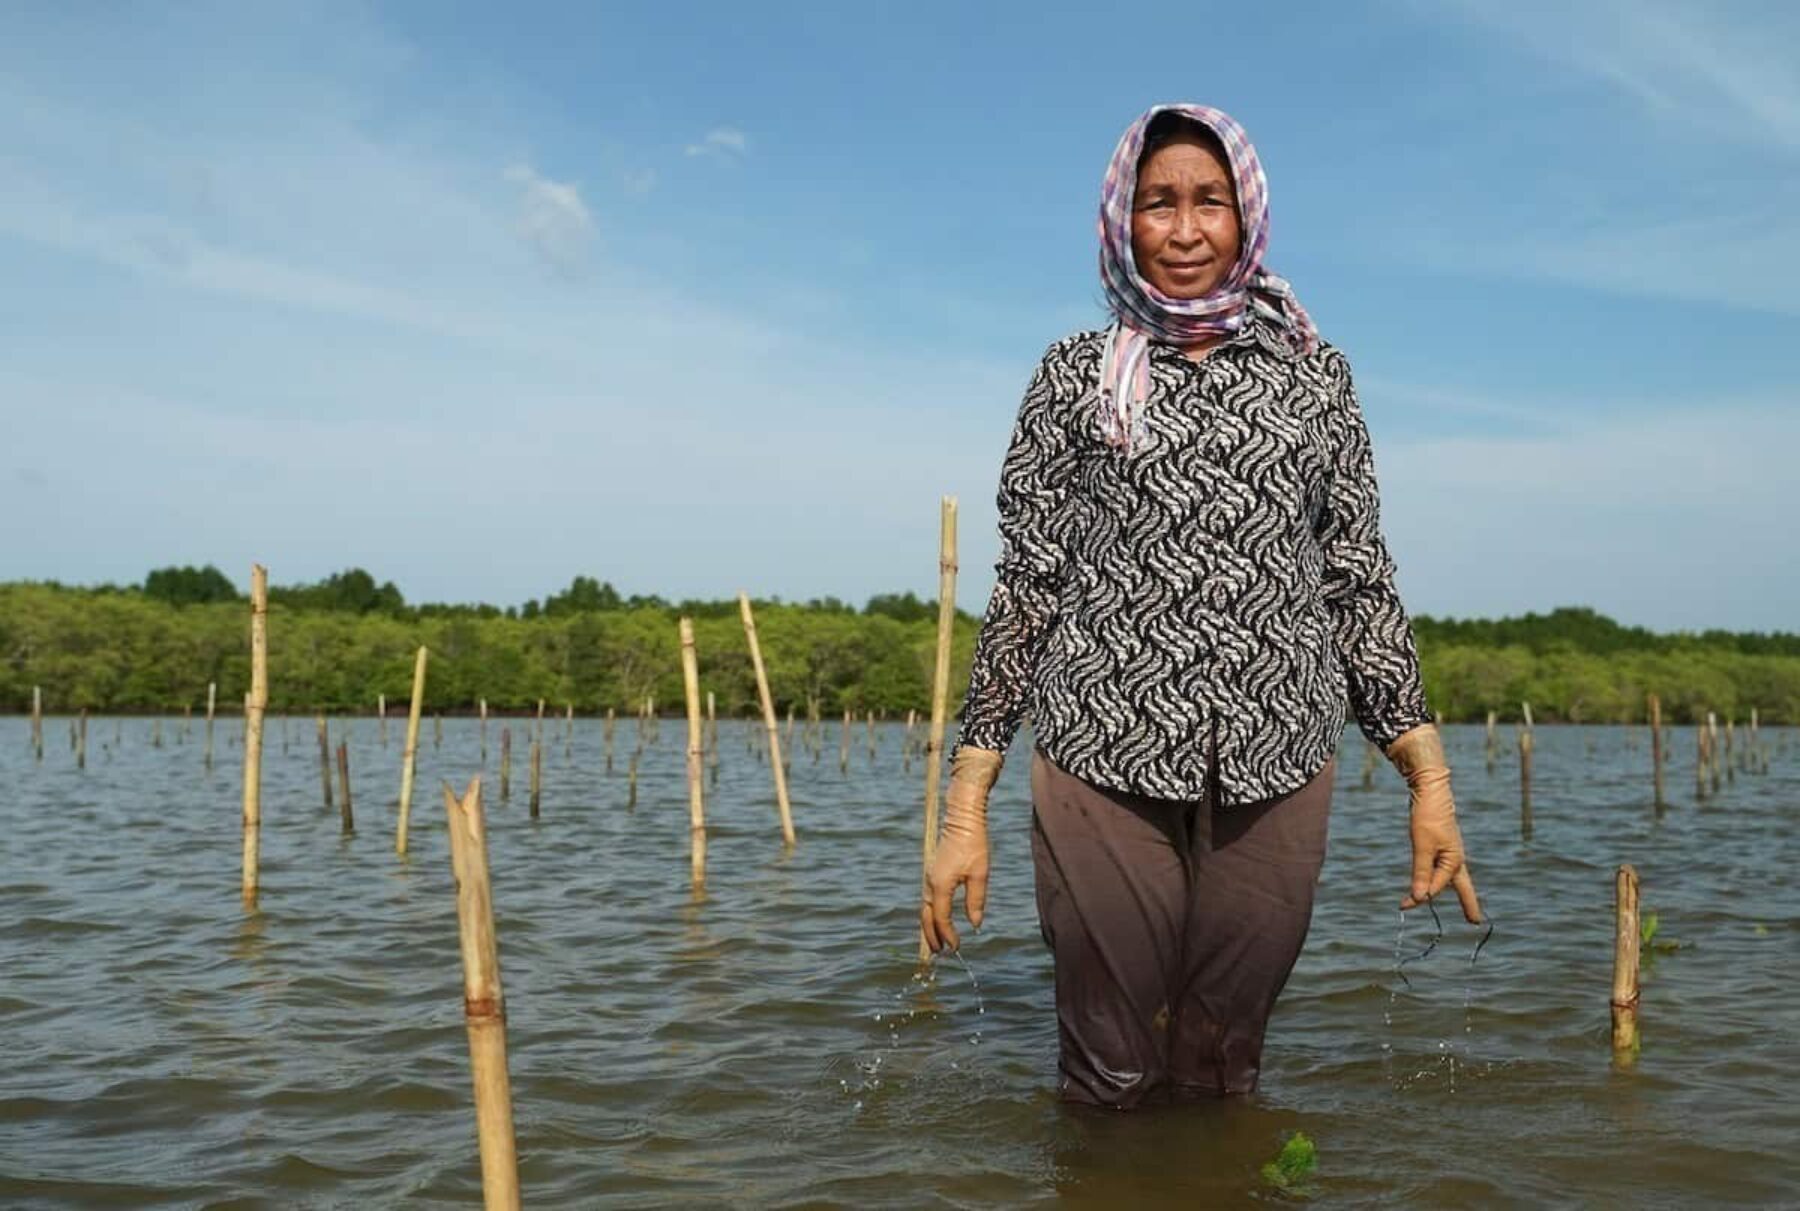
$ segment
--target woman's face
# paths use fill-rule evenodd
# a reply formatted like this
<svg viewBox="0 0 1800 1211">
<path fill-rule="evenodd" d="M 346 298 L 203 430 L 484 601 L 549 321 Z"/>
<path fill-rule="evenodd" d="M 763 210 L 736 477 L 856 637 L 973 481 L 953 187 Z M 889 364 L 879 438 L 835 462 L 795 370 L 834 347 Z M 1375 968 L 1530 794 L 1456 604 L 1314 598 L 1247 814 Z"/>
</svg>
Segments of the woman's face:
<svg viewBox="0 0 1800 1211">
<path fill-rule="evenodd" d="M 1217 152 L 1199 137 L 1182 135 L 1160 147 L 1147 158 L 1139 171 L 1132 213 L 1132 247 L 1139 275 L 1164 295 L 1179 299 L 1200 298 L 1216 288 L 1230 272 L 1239 255 L 1242 234 L 1232 177 Z"/>
</svg>

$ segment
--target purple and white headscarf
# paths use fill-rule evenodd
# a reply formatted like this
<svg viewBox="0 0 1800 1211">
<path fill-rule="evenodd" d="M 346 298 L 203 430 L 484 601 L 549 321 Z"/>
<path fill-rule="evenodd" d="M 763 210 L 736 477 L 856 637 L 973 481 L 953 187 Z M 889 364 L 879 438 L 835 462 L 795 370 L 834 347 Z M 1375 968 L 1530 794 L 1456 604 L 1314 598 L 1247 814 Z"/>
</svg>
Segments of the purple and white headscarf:
<svg viewBox="0 0 1800 1211">
<path fill-rule="evenodd" d="M 1262 266 L 1270 234 L 1266 178 L 1253 146 L 1242 127 L 1222 110 L 1185 103 L 1153 106 L 1130 125 L 1121 138 L 1106 172 L 1098 221 L 1101 279 L 1114 320 L 1100 374 L 1101 429 L 1108 443 L 1129 449 L 1141 429 L 1143 407 L 1150 394 L 1148 351 L 1151 342 L 1184 346 L 1211 336 L 1235 335 L 1258 314 L 1274 321 L 1295 353 L 1312 353 L 1318 346 L 1317 330 L 1287 281 Z M 1239 256 L 1229 273 L 1211 293 L 1196 299 L 1172 299 L 1147 282 L 1138 271 L 1132 249 L 1132 217 L 1139 161 L 1150 122 L 1163 112 L 1176 112 L 1211 130 L 1225 151 L 1234 182 L 1242 234 Z"/>
</svg>

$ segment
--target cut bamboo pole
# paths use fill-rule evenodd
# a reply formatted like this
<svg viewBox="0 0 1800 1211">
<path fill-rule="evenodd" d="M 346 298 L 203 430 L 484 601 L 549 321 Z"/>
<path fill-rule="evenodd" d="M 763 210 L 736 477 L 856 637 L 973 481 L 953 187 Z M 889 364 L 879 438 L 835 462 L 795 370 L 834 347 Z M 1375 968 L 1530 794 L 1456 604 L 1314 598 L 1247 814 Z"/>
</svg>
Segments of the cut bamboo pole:
<svg viewBox="0 0 1800 1211">
<path fill-rule="evenodd" d="M 565 725 L 565 746 L 572 746 L 574 730 L 574 709 L 571 701 L 566 704 Z"/>
<path fill-rule="evenodd" d="M 874 766 L 877 752 L 875 725 L 875 714 L 873 710 L 866 710 L 866 728 L 867 754 L 871 768 Z"/>
<path fill-rule="evenodd" d="M 1651 736 L 1653 775 L 1654 808 L 1660 812 L 1665 806 L 1663 754 L 1660 697 L 1653 693 L 1648 695 L 1648 708 Z"/>
<path fill-rule="evenodd" d="M 781 757 L 781 738 L 778 732 L 773 701 L 762 655 L 751 603 L 746 592 L 740 591 L 738 598 L 741 618 L 752 660 L 766 736 L 772 757 L 770 761 L 784 843 L 792 847 L 796 842 L 786 778 L 786 769 Z"/>
<path fill-rule="evenodd" d="M 626 807 L 628 811 L 635 809 L 637 794 L 637 770 L 640 750 L 634 749 L 628 760 L 628 798 Z"/>
<path fill-rule="evenodd" d="M 348 835 L 354 832 L 352 796 L 347 742 L 341 741 L 337 747 L 337 765 L 339 780 L 339 798 L 341 817 L 342 834 Z"/>
<path fill-rule="evenodd" d="M 419 731 L 427 671 L 428 649 L 422 645 L 417 648 L 403 760 L 402 777 L 396 837 L 396 853 L 404 855 L 407 851 L 407 837 L 416 763 Z"/>
<path fill-rule="evenodd" d="M 540 814 L 542 744 L 535 740 L 531 743 L 529 769 L 529 814 L 532 819 L 538 819 Z"/>
<path fill-rule="evenodd" d="M 481 762 L 484 767 L 488 757 L 488 710 L 485 698 L 480 698 L 478 706 L 480 725 L 480 756 Z"/>
<path fill-rule="evenodd" d="M 163 745 L 163 740 L 162 719 L 158 717 L 153 720 L 152 737 L 152 747 L 160 749 Z"/>
<path fill-rule="evenodd" d="M 31 731 L 31 736 L 36 760 L 42 762 L 43 756 L 42 688 L 34 685 L 33 689 Z"/>
<path fill-rule="evenodd" d="M 204 759 L 205 768 L 210 772 L 213 762 L 214 721 L 216 710 L 216 699 L 217 689 L 216 682 L 208 682 Z"/>
<path fill-rule="evenodd" d="M 510 796 L 511 755 L 512 749 L 510 727 L 503 725 L 501 733 L 500 782 L 500 797 L 502 802 L 509 802 Z"/>
<path fill-rule="evenodd" d="M 259 893 L 260 794 L 264 720 L 268 696 L 267 647 L 267 570 L 262 565 L 253 564 L 251 578 L 251 688 L 246 698 L 246 718 L 244 744 L 243 830 L 242 847 L 242 899 L 246 906 L 255 907 Z"/>
<path fill-rule="evenodd" d="M 541 744 L 543 740 L 546 699 L 539 698 L 537 707 L 535 730 L 533 739 L 535 743 Z"/>
<path fill-rule="evenodd" d="M 191 717 L 192 709 L 190 704 L 183 704 L 183 725 L 178 735 L 178 743 L 185 743 L 186 738 L 191 734 Z"/>
<path fill-rule="evenodd" d="M 690 618 L 679 618 L 678 625 L 688 728 L 688 737 L 686 758 L 690 805 L 691 863 L 692 882 L 697 886 L 704 882 L 706 841 L 704 823 L 703 774 L 703 739 L 696 653 L 693 625 Z"/>
<path fill-rule="evenodd" d="M 718 751 L 716 704 L 714 691 L 708 690 L 706 694 L 706 747 L 707 763 L 713 783 L 716 786 L 719 759 Z"/>
<path fill-rule="evenodd" d="M 606 774 L 612 774 L 614 766 L 614 734 L 616 722 L 615 709 L 608 706 L 603 727 L 603 736 Z"/>
<path fill-rule="evenodd" d="M 1526 727 L 1519 734 L 1521 814 L 1521 835 L 1529 840 L 1533 829 L 1533 816 L 1531 795 L 1532 756 L 1534 743 L 1532 730 Z"/>
<path fill-rule="evenodd" d="M 852 716 L 852 711 L 846 707 L 842 720 L 840 750 L 840 773 L 847 773 L 848 765 Z"/>
<path fill-rule="evenodd" d="M 323 807 L 329 811 L 333 804 L 331 781 L 331 761 L 327 722 L 325 714 L 321 711 L 316 714 L 316 728 L 320 762 L 322 798 Z"/>
<path fill-rule="evenodd" d="M 1611 1000 L 1612 1043 L 1615 1056 L 1622 1063 L 1629 1064 L 1635 1055 L 1638 1045 L 1639 968 L 1640 960 L 1639 887 L 1638 876 L 1633 866 L 1626 864 L 1618 868 L 1615 884 L 1615 948 Z"/>
<path fill-rule="evenodd" d="M 496 936 L 479 776 L 459 800 L 447 783 L 444 787 L 458 912 L 460 946 L 464 977 L 464 1000 L 485 1204 L 489 1211 L 520 1208 L 515 1138 L 506 1050 L 505 1010 Z"/>
<path fill-rule="evenodd" d="M 1737 760 L 1735 737 L 1735 719 L 1728 715 L 1724 735 L 1724 764 L 1727 782 L 1734 783 L 1736 770 Z"/>
<path fill-rule="evenodd" d="M 87 747 L 88 717 L 87 707 L 82 707 L 79 711 L 76 748 L 77 764 L 77 769 L 85 769 L 85 763 Z"/>
<path fill-rule="evenodd" d="M 943 496 L 940 509 L 940 572 L 938 621 L 929 731 L 924 755 L 926 770 L 921 882 L 921 897 L 929 891 L 926 881 L 935 853 L 938 827 L 939 785 L 946 720 L 951 651 L 955 614 L 955 588 L 957 569 L 957 502 L 955 496 Z M 928 961 L 931 953 L 921 929 L 918 940 L 920 962 Z"/>
<path fill-rule="evenodd" d="M 385 693 L 380 693 L 378 697 L 378 719 L 379 741 L 380 745 L 385 748 L 388 740 L 386 702 Z"/>
<path fill-rule="evenodd" d="M 1530 730 L 1534 727 L 1530 702 L 1522 702 L 1523 723 L 1526 730 Z"/>
<path fill-rule="evenodd" d="M 1710 774 L 1709 793 L 1716 796 L 1721 788 L 1720 734 L 1715 713 L 1708 711 L 1707 716 L 1708 740 L 1707 745 L 1708 763 Z"/>
<path fill-rule="evenodd" d="M 434 751 L 441 749 L 441 745 L 443 736 L 443 728 L 441 712 L 434 712 L 434 734 L 433 739 Z"/>
<path fill-rule="evenodd" d="M 1696 727 L 1696 755 L 1695 760 L 1696 782 L 1695 796 L 1697 800 L 1705 800 L 1707 787 L 1706 775 L 1707 755 L 1707 732 L 1703 722 Z"/>
</svg>

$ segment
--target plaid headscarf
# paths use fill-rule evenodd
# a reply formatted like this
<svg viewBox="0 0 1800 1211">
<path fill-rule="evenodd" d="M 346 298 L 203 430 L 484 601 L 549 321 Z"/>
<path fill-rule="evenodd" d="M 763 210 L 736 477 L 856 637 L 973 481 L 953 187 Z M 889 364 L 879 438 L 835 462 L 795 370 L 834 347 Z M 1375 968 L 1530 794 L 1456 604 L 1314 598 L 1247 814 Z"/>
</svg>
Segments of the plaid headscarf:
<svg viewBox="0 0 1800 1211">
<path fill-rule="evenodd" d="M 1272 319 L 1295 354 L 1311 353 L 1318 348 L 1318 332 L 1287 281 L 1262 267 L 1269 235 L 1266 177 L 1244 129 L 1224 111 L 1199 105 L 1169 104 L 1152 107 L 1132 123 L 1121 138 L 1106 172 L 1098 221 L 1101 279 L 1115 322 L 1107 342 L 1100 383 L 1101 428 L 1108 443 L 1129 449 L 1142 427 L 1142 409 L 1150 394 L 1148 349 L 1151 342 L 1186 346 L 1209 336 L 1238 334 L 1256 314 Z M 1132 248 L 1132 216 L 1138 165 L 1151 119 L 1164 112 L 1176 112 L 1208 128 L 1223 146 L 1235 186 L 1241 229 L 1240 255 L 1228 274 L 1212 292 L 1197 299 L 1175 299 L 1161 293 L 1139 274 Z"/>
</svg>

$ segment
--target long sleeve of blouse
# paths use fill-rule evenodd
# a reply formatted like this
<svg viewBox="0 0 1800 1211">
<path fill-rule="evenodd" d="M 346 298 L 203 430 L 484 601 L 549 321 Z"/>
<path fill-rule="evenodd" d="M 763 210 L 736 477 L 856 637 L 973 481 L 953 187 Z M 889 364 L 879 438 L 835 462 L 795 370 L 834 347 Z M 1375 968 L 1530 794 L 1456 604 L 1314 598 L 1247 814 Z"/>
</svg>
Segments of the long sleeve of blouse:
<svg viewBox="0 0 1800 1211">
<path fill-rule="evenodd" d="M 995 587 L 976 641 L 958 743 L 1005 752 L 1029 710 L 1037 745 L 1064 770 L 1097 785 L 1158 797 L 1195 799 L 1213 782 L 1224 806 L 1258 801 L 1295 790 L 1324 768 L 1344 736 L 1346 698 L 1364 734 L 1381 746 L 1428 718 L 1412 631 L 1394 586 L 1395 566 L 1382 536 L 1369 438 L 1343 354 L 1328 346 L 1299 356 L 1255 322 L 1196 363 L 1167 346 L 1153 346 L 1142 434 L 1129 450 L 1109 446 L 1099 430 L 1095 405 L 1104 331 L 1081 332 L 1050 347 L 1027 388 L 1001 471 L 998 495 L 1001 546 Z"/>
<path fill-rule="evenodd" d="M 1003 462 L 996 500 L 1001 544 L 995 566 L 996 580 L 973 653 L 969 685 L 957 747 L 965 745 L 1005 752 L 1016 735 L 1027 706 L 1039 654 L 1055 614 L 1067 553 L 1056 529 L 1065 507 L 1072 467 L 1069 436 L 1052 408 L 1060 394 L 1067 395 L 1067 381 L 1058 390 L 1059 344 L 1047 352 L 1026 388 Z"/>
<path fill-rule="evenodd" d="M 1324 560 L 1321 593 L 1331 619 L 1336 648 L 1342 661 L 1350 705 L 1361 730 L 1372 743 L 1384 749 L 1408 729 L 1431 721 L 1422 683 L 1420 664 L 1410 620 L 1395 586 L 1395 567 L 1380 526 L 1379 495 L 1371 442 L 1346 358 L 1337 353 L 1327 363 L 1333 382 L 1339 432 L 1319 541 Z"/>
</svg>

